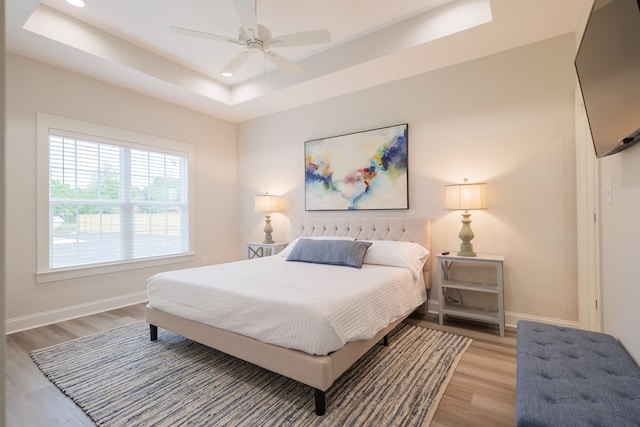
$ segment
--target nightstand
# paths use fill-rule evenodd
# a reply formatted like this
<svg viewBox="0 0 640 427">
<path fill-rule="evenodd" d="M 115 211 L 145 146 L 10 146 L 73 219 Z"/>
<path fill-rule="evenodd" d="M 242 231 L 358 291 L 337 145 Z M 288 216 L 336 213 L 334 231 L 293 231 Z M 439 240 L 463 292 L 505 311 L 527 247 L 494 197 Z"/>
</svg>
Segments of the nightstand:
<svg viewBox="0 0 640 427">
<path fill-rule="evenodd" d="M 247 255 L 248 259 L 259 258 L 261 257 L 274 255 L 278 253 L 284 249 L 289 243 L 282 242 L 269 243 L 271 244 L 263 243 L 246 243 L 247 251 Z"/>
<path fill-rule="evenodd" d="M 504 318 L 504 281 L 503 270 L 504 256 L 498 255 L 479 255 L 475 257 L 471 257 L 452 255 L 437 255 L 439 271 L 441 280 L 440 296 L 439 324 L 443 324 L 444 315 L 448 315 L 491 323 L 499 325 L 500 337 L 504 336 L 505 323 Z M 490 284 L 467 281 L 449 280 L 449 271 L 457 263 L 461 268 L 465 266 L 483 264 L 495 267 L 495 281 Z M 458 302 L 448 301 L 447 292 L 452 289 L 486 293 L 495 295 L 497 308 L 495 312 L 466 306 Z"/>
</svg>

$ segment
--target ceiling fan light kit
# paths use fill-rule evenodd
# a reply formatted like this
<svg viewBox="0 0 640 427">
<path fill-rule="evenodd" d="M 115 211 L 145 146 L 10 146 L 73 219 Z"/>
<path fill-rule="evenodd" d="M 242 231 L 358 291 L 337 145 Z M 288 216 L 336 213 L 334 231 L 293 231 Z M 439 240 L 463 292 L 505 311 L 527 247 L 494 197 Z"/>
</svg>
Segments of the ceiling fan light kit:
<svg viewBox="0 0 640 427">
<path fill-rule="evenodd" d="M 288 34 L 273 38 L 270 29 L 257 23 L 256 6 L 254 0 L 234 0 L 236 12 L 241 22 L 238 39 L 218 35 L 180 27 L 170 27 L 171 31 L 178 34 L 206 39 L 215 41 L 226 42 L 242 46 L 246 49 L 233 58 L 221 71 L 222 76 L 230 77 L 253 55 L 262 55 L 273 64 L 288 74 L 299 76 L 303 74 L 303 69 L 291 61 L 271 50 L 272 47 L 291 47 L 327 43 L 331 41 L 330 33 L 326 30 L 315 30 Z"/>
<path fill-rule="evenodd" d="M 84 0 L 66 0 L 67 2 L 68 3 L 76 7 L 83 7 L 87 6 L 87 2 Z"/>
</svg>

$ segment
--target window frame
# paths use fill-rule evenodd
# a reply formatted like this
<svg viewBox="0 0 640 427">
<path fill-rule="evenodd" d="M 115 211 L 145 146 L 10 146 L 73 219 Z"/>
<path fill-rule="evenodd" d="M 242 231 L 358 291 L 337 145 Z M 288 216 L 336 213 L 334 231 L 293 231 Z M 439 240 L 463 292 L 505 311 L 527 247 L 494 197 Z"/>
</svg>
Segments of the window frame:
<svg viewBox="0 0 640 427">
<path fill-rule="evenodd" d="M 187 143 L 151 135 L 134 132 L 39 112 L 37 116 L 37 252 L 36 283 L 45 283 L 104 274 L 177 263 L 191 262 L 195 259 L 194 244 L 195 228 L 193 194 L 193 146 Z M 49 137 L 51 129 L 86 137 L 90 140 L 109 143 L 118 142 L 131 148 L 183 156 L 187 158 L 187 176 L 189 236 L 189 247 L 187 253 L 104 263 L 54 268 L 49 268 L 49 250 L 50 246 L 49 213 Z"/>
</svg>

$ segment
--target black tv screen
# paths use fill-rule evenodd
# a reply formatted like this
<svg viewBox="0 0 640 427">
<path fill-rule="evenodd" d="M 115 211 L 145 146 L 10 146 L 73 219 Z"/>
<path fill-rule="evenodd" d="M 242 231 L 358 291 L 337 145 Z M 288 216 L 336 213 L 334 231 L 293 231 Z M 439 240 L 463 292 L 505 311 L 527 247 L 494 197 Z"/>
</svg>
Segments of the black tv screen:
<svg viewBox="0 0 640 427">
<path fill-rule="evenodd" d="M 575 59 L 575 65 L 584 101 L 597 158 L 616 153 L 631 146 L 640 140 L 640 0 L 597 0 L 590 16 Z"/>
</svg>

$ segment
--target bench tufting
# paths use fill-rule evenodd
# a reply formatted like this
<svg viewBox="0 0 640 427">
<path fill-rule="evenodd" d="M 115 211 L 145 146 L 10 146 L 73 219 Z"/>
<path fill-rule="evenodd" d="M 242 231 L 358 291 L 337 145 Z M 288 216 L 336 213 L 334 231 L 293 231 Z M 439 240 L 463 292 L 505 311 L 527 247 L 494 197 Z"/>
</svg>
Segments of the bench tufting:
<svg viewBox="0 0 640 427">
<path fill-rule="evenodd" d="M 640 369 L 612 335 L 527 321 L 519 321 L 517 329 L 517 366 L 516 427 L 570 426 L 583 427 L 640 426 Z"/>
</svg>

